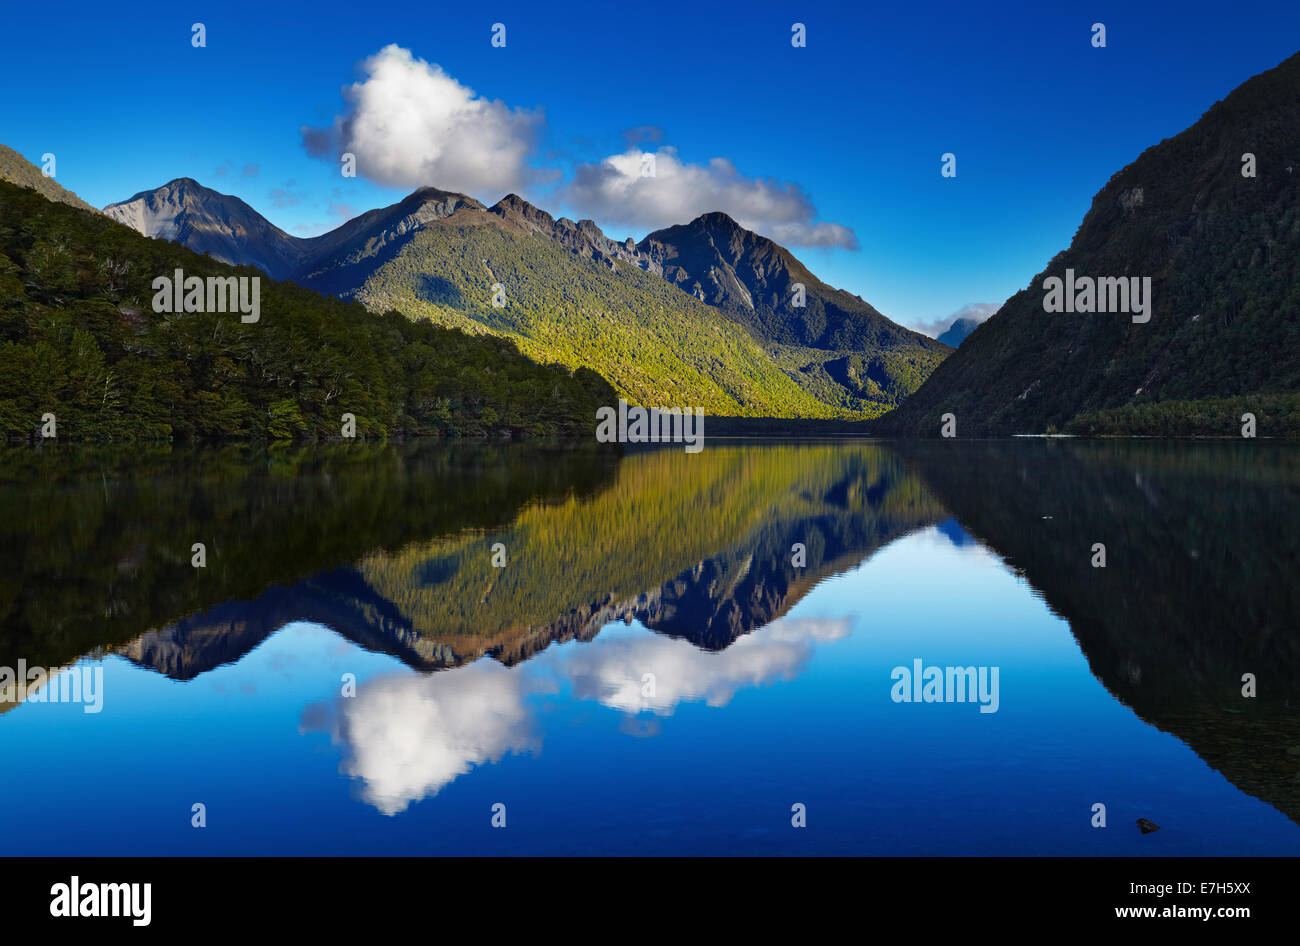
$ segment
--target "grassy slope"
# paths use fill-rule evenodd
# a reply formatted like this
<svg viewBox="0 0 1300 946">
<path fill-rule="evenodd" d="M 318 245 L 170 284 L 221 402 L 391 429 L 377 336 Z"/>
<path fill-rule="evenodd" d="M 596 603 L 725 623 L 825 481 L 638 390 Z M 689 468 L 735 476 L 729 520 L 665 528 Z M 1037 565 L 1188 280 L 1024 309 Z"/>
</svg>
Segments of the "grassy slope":
<svg viewBox="0 0 1300 946">
<path fill-rule="evenodd" d="M 798 385 L 745 331 L 714 309 L 696 301 L 662 279 L 621 263 L 616 272 L 575 256 L 550 241 L 494 226 L 456 227 L 452 221 L 424 229 L 372 275 L 356 298 L 372 309 L 392 309 L 470 331 L 494 332 L 514 338 L 522 351 L 539 361 L 593 368 L 632 402 L 655 406 L 698 406 L 716 415 L 827 417 L 852 413 L 842 406 L 822 403 Z M 500 310 L 491 306 L 492 284 L 503 284 L 508 304 Z"/>
<path fill-rule="evenodd" d="M 62 187 L 52 178 L 47 177 L 34 165 L 17 152 L 7 146 L 0 144 L 0 179 L 36 191 L 49 200 L 60 202 L 80 209 L 100 213 L 97 209 L 84 201 L 74 193 Z"/>
</svg>

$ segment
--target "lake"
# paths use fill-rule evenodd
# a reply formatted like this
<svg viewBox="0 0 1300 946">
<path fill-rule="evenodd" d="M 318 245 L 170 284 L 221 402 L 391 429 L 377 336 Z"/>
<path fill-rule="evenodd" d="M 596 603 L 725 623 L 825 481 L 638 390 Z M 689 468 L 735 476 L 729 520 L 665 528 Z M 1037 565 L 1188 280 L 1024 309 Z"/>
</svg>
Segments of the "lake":
<svg viewBox="0 0 1300 946">
<path fill-rule="evenodd" d="M 10 855 L 481 854 L 1255 855 L 1300 854 L 1300 448 L 1265 443 L 1064 440 L 760 443 L 711 439 L 701 453 L 442 444 L 255 449 L 12 450 L 0 453 L 0 668 L 0 746 L 10 763 L 0 798 L 0 831 Z"/>
</svg>

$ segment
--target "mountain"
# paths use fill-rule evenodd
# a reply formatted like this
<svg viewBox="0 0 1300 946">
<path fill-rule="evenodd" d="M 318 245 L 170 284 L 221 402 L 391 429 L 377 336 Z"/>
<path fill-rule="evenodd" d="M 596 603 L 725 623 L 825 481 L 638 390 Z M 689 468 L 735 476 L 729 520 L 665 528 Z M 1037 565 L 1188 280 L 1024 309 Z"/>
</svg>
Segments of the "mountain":
<svg viewBox="0 0 1300 946">
<path fill-rule="evenodd" d="M 696 298 L 723 311 L 759 341 L 812 393 L 822 399 L 850 409 L 865 403 L 894 404 L 912 392 L 949 351 L 946 345 L 893 323 L 860 298 L 824 284 L 785 248 L 744 228 L 722 212 L 701 215 L 692 222 L 653 232 L 635 247 L 644 259 L 643 265 Z M 802 286 L 802 306 L 796 302 L 796 286 Z"/>
<path fill-rule="evenodd" d="M 956 349 L 978 326 L 980 322 L 972 318 L 958 318 L 943 332 L 937 336 L 937 341 Z"/>
<path fill-rule="evenodd" d="M 569 245 L 543 233 L 534 214 L 531 222 L 499 204 L 495 211 L 464 207 L 444 218 L 429 221 L 392 247 L 361 247 L 351 286 L 328 286 L 376 311 L 392 310 L 471 333 L 493 333 L 513 340 L 525 354 L 540 362 L 591 367 L 633 403 L 703 408 L 710 415 L 830 416 L 835 410 L 801 388 L 745 331 L 719 311 L 685 295 L 664 280 L 633 265 L 583 250 L 590 240 L 572 232 Z M 307 277 L 303 284 L 318 287 L 315 277 Z"/>
<path fill-rule="evenodd" d="M 662 273 L 663 277 L 706 303 L 723 308 L 748 325 L 759 337 L 783 344 L 831 350 L 916 345 L 938 351 L 934 342 L 891 322 L 860 298 L 823 284 L 782 246 L 743 228 L 723 212 L 704 214 L 690 223 L 654 231 L 636 246 Z M 791 301 L 795 283 L 805 286 L 805 305 L 799 308 Z"/>
<path fill-rule="evenodd" d="M 106 213 L 150 236 L 171 239 L 225 261 L 251 265 L 318 291 L 469 332 L 505 335 L 537 362 L 594 368 L 628 399 L 638 403 L 704 407 L 710 414 L 731 416 L 874 417 L 913 391 L 949 349 L 892 323 L 862 300 L 822 284 L 787 251 L 719 214 L 707 214 L 687 226 L 652 234 L 640 244 L 613 241 L 591 221 L 557 218 L 511 193 L 490 208 L 465 195 L 423 187 L 393 206 L 372 210 L 319 237 L 301 240 L 276 228 L 241 201 L 181 179 L 106 208 Z M 724 267 L 727 276 L 707 293 L 685 275 Z M 806 288 L 807 307 L 789 307 L 791 286 L 800 281 Z"/>
<path fill-rule="evenodd" d="M 939 436 L 942 414 L 954 413 L 958 436 L 1002 435 L 1065 428 L 1079 433 L 1240 434 L 1242 409 L 1258 413 L 1259 434 L 1300 432 L 1300 58 L 1299 54 L 1243 84 L 1185 131 L 1150 148 L 1111 178 L 1094 199 L 1071 244 L 935 371 L 905 403 L 880 419 L 873 429 L 885 434 Z M 1151 277 L 1150 320 L 1142 324 L 1125 312 L 1083 314 L 1045 311 L 1046 279 L 1067 277 L 1067 269 L 1081 277 Z M 1257 177 L 1243 177 L 1243 154 L 1253 154 Z"/>
<path fill-rule="evenodd" d="M 289 278 L 296 270 L 302 258 L 300 241 L 276 227 L 240 199 L 214 191 L 189 178 L 179 178 L 151 191 L 141 192 L 124 201 L 108 205 L 103 212 L 112 219 L 131 227 L 143 235 L 177 242 L 198 253 L 206 253 L 219 261 L 236 265 L 253 265 L 277 280 Z"/>
<path fill-rule="evenodd" d="M 288 277 L 319 291 L 350 299 L 379 264 L 388 260 L 420 228 L 458 213 L 481 220 L 485 208 L 480 202 L 461 194 L 425 187 L 417 190 L 395 205 L 366 212 L 322 236 L 297 240 L 298 256 Z"/>
<path fill-rule="evenodd" d="M 340 437 L 344 414 L 354 415 L 356 436 L 591 436 L 597 407 L 612 403 L 616 393 L 591 370 L 537 365 L 506 339 L 476 337 L 382 313 L 219 262 L 174 243 L 148 239 L 102 214 L 90 214 L 49 200 L 29 189 L 0 181 L 0 439 L 33 439 L 51 413 L 59 440 L 251 440 L 331 439 Z M 174 313 L 155 311 L 154 279 L 177 272 L 205 281 L 211 310 L 215 284 L 244 279 L 239 302 L 260 300 L 250 309 Z"/>
<path fill-rule="evenodd" d="M 632 263 L 644 269 L 653 269 L 646 265 L 631 238 L 619 244 L 607 237 L 592 220 L 584 219 L 576 222 L 564 217 L 557 219 L 514 194 L 509 194 L 491 208 L 491 212 L 512 223 L 521 229 L 556 241 L 577 255 L 613 269 L 617 268 L 616 260 Z"/>
<path fill-rule="evenodd" d="M 41 170 L 11 148 L 0 144 L 0 179 L 16 185 L 34 190 L 50 200 L 62 203 L 84 210 L 99 213 L 97 209 L 84 201 L 74 193 L 62 187 L 51 177 L 46 177 Z"/>
</svg>

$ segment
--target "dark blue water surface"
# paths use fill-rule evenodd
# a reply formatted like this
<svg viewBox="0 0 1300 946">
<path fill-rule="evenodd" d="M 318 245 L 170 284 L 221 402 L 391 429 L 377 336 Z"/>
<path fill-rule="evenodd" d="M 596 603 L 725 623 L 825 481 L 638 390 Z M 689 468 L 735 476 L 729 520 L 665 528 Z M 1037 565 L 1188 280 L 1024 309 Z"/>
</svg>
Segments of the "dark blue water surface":
<svg viewBox="0 0 1300 946">
<path fill-rule="evenodd" d="M 10 699 L 0 717 L 0 749 L 11 763 L 0 793 L 0 835 L 9 854 L 584 854 L 1254 855 L 1300 853 L 1300 621 L 1296 576 L 1300 454 L 1282 447 L 1199 444 L 997 443 L 892 447 L 861 443 L 730 446 L 613 456 L 527 448 L 325 448 L 293 454 L 162 452 L 131 460 L 100 454 L 7 458 L 0 661 L 103 673 L 99 704 Z M 900 701 L 896 670 L 916 665 L 996 671 L 996 699 Z M 207 566 L 192 566 L 192 543 L 205 542 Z M 1143 836 L 1137 817 L 1162 826 Z"/>
</svg>

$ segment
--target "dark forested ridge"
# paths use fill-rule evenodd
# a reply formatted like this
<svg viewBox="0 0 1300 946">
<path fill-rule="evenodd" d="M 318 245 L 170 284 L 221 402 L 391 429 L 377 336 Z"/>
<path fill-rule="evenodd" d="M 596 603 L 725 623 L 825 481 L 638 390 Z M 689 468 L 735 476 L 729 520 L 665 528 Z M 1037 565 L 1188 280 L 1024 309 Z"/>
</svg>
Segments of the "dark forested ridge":
<svg viewBox="0 0 1300 946">
<path fill-rule="evenodd" d="M 317 439 L 341 436 L 343 413 L 355 415 L 356 436 L 508 436 L 591 435 L 596 408 L 617 398 L 609 385 L 591 370 L 537 365 L 504 338 L 475 337 L 392 313 L 381 314 L 284 282 L 274 282 L 252 268 L 227 265 L 173 243 L 149 239 L 105 216 L 51 201 L 32 190 L 0 180 L 0 436 L 13 440 L 38 436 L 44 414 L 55 414 L 59 439 L 116 440 Z M 180 269 L 188 276 L 261 277 L 260 320 L 243 324 L 239 313 L 154 313 L 152 281 Z"/>
<path fill-rule="evenodd" d="M 1114 176 L 1096 196 L 1071 245 L 962 344 L 903 405 L 881 418 L 872 428 L 884 434 L 938 436 L 943 413 L 955 414 L 958 437 L 1048 432 L 1054 427 L 1080 433 L 1205 434 L 1237 436 L 1244 411 L 1258 415 L 1258 435 L 1300 435 L 1300 58 L 1300 54 L 1247 81 L 1185 131 L 1150 148 Z M 1044 311 L 1044 280 L 1069 268 L 1084 277 L 1150 276 L 1152 283 L 1151 321 L 1139 325 L 1123 312 L 1081 314 Z M 1256 177 L 1243 176 L 1246 154 L 1254 156 Z"/>
</svg>

